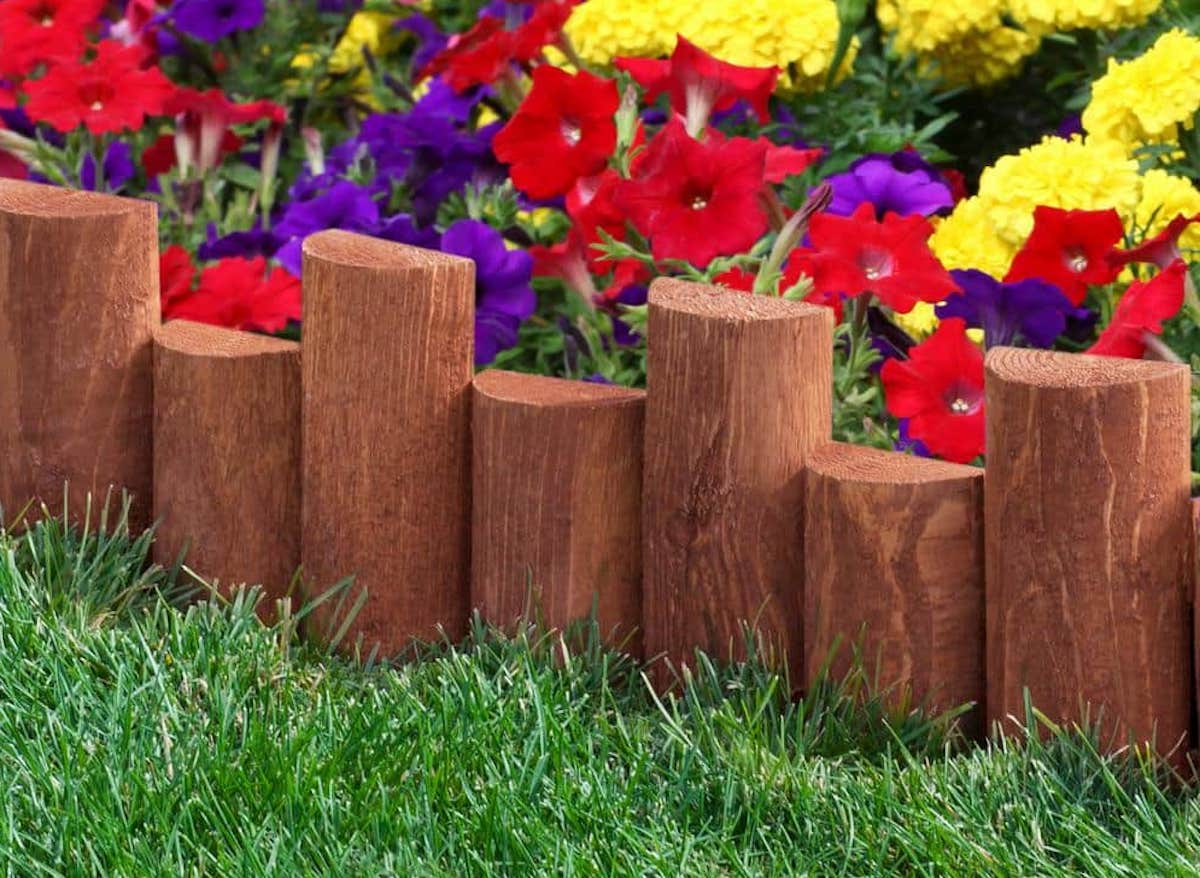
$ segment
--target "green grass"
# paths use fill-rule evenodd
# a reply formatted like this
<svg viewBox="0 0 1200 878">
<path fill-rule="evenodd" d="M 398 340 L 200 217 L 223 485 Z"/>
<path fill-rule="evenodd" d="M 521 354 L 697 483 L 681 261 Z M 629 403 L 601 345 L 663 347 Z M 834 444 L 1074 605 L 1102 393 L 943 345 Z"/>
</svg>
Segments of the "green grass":
<svg viewBox="0 0 1200 878">
<path fill-rule="evenodd" d="M 1200 874 L 1200 799 L 1155 783 L 1151 766 L 1100 759 L 1084 736 L 1060 736 L 1048 743 L 959 749 L 942 719 L 889 715 L 857 676 L 794 701 L 782 680 L 753 665 L 719 669 L 705 663 L 686 697 L 658 702 L 629 660 L 599 648 L 586 630 L 577 655 L 530 631 L 508 640 L 478 629 L 464 645 L 433 649 L 403 668 L 365 667 L 324 655 L 294 637 L 295 618 L 271 629 L 257 622 L 250 599 L 173 608 L 182 594 L 179 573 L 146 568 L 147 541 L 74 535 L 51 521 L 22 538 L 0 535 L 0 822 L 0 863 L 12 875 L 397 875 L 1151 876 Z"/>
</svg>

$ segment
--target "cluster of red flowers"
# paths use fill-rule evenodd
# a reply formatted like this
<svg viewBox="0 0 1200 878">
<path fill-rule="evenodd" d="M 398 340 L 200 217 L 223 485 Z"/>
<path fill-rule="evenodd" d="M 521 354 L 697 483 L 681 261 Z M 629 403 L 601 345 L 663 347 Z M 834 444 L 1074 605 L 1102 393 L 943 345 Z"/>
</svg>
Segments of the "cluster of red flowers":
<svg viewBox="0 0 1200 878">
<path fill-rule="evenodd" d="M 4 0 L 0 5 L 0 74 L 10 87 L 0 92 L 0 106 L 15 106 L 18 93 L 24 96 L 22 107 L 30 120 L 67 134 L 81 127 L 94 135 L 108 135 L 141 129 L 148 117 L 172 117 L 174 131 L 162 135 L 142 155 L 142 166 L 150 178 L 179 167 L 181 175 L 201 175 L 217 166 L 222 155 L 242 144 L 231 126 L 267 121 L 262 160 L 268 165 L 278 157 L 279 135 L 288 112 L 273 101 L 235 102 L 217 88 L 201 91 L 175 85 L 157 68 L 151 42 L 139 38 L 156 8 L 152 0 L 128 4 L 127 42 L 112 38 L 99 39 L 104 0 Z M 230 326 L 277 331 L 300 317 L 299 283 L 280 269 L 267 274 L 265 260 L 224 260 L 205 270 L 197 289 L 179 296 L 182 264 L 192 269 L 186 253 L 176 246 L 163 254 L 164 311 L 167 317 L 183 317 Z M 18 164 L 13 173 L 24 172 Z"/>
</svg>

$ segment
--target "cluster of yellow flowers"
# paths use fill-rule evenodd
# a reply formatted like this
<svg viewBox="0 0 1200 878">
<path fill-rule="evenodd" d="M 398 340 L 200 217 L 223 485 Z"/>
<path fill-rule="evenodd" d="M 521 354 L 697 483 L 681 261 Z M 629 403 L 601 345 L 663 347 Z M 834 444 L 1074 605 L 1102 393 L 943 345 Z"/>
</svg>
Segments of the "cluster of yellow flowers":
<svg viewBox="0 0 1200 878">
<path fill-rule="evenodd" d="M 1200 39 L 1177 29 L 1163 34 L 1150 49 L 1137 58 L 1124 62 L 1110 59 L 1106 73 L 1093 84 L 1091 101 L 1083 113 L 1083 125 L 1091 139 L 1114 141 L 1131 151 L 1141 145 L 1176 142 L 1180 125 L 1190 128 L 1200 107 Z"/>
<path fill-rule="evenodd" d="M 978 194 L 959 203 L 951 215 L 940 221 L 930 243 L 933 250 L 947 268 L 977 268 L 1002 277 L 1032 229 L 1034 208 L 1040 205 L 1083 210 L 1117 209 L 1129 231 L 1144 231 L 1151 236 L 1166 226 L 1176 215 L 1200 213 L 1200 193 L 1189 180 L 1158 169 L 1139 174 L 1137 164 L 1120 144 L 1077 137 L 1069 140 L 1051 136 L 1017 154 L 1003 157 L 982 173 Z M 1185 247 L 1200 245 L 1200 234 L 1191 229 L 1182 242 Z"/>
<path fill-rule="evenodd" d="M 1083 28 L 1118 28 L 1140 24 L 1162 5 L 1163 0 L 972 0 L 966 3 L 951 3 L 944 0 L 878 0 L 877 17 L 884 30 L 893 36 L 895 48 L 900 52 L 915 54 L 924 73 L 941 77 L 948 85 L 989 85 L 1009 77 L 1018 71 L 1022 62 L 1036 51 L 1042 37 L 1052 32 Z"/>
<path fill-rule="evenodd" d="M 1162 4 L 1163 0 L 1009 0 L 1008 13 L 1026 30 L 1041 35 L 1052 32 L 1079 29 L 1111 29 L 1135 26 L 1145 22 Z"/>
<path fill-rule="evenodd" d="M 781 86 L 788 90 L 809 91 L 821 88 L 833 61 L 839 29 L 839 19 L 835 0 L 706 0 L 702 3 L 685 3 L 678 0 L 589 0 L 575 9 L 565 29 L 583 60 L 604 67 L 616 57 L 650 57 L 671 54 L 678 33 L 723 61 L 745 66 L 781 68 Z M 838 74 L 845 75 L 853 61 L 853 51 L 849 52 Z"/>
<path fill-rule="evenodd" d="M 895 48 L 900 52 L 916 54 L 922 70 L 941 77 L 949 84 L 985 85 L 1007 77 L 1015 71 L 1023 59 L 1037 50 L 1037 38 L 1004 23 L 1008 0 L 975 0 L 969 3 L 948 3 L 943 0 L 880 0 L 877 7 L 877 16 L 883 29 L 893 35 Z"/>
</svg>

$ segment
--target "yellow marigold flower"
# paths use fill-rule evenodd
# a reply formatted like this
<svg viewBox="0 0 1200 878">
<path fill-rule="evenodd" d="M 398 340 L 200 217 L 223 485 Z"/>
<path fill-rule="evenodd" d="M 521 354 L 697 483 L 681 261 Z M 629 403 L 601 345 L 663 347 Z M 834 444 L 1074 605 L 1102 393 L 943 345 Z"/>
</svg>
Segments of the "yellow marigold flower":
<svg viewBox="0 0 1200 878">
<path fill-rule="evenodd" d="M 978 198 L 987 205 L 987 217 L 1000 237 L 1014 247 L 1019 247 L 1032 231 L 1034 207 L 1044 205 L 1066 209 L 1092 210 L 1114 208 L 1124 216 L 1134 209 L 1139 199 L 1140 187 L 1136 164 L 1119 145 L 1076 138 L 1067 140 L 1049 135 L 1038 144 L 1001 158 L 981 175 Z"/>
<path fill-rule="evenodd" d="M 564 29 L 582 58 L 593 64 L 607 65 L 616 57 L 655 57 L 669 54 L 675 43 L 675 37 L 684 16 L 690 12 L 674 0 L 589 0 L 575 8 Z"/>
<path fill-rule="evenodd" d="M 1001 278 L 1007 271 L 1018 248 L 999 236 L 989 218 L 989 205 L 978 196 L 960 201 L 949 216 L 937 222 L 935 231 L 929 241 L 931 249 L 947 269 L 960 269 L 975 268 Z"/>
<path fill-rule="evenodd" d="M 367 49 L 375 56 L 384 55 L 393 50 L 399 44 L 400 36 L 394 32 L 392 25 L 395 20 L 395 16 L 382 12 L 360 11 L 351 18 L 343 35 L 335 47 L 329 61 L 329 68 L 334 73 L 343 73 L 364 64 L 363 48 Z"/>
<path fill-rule="evenodd" d="M 1076 29 L 1113 29 L 1141 24 L 1162 5 L 1163 0 L 1009 0 L 1008 9 L 1014 19 L 1026 29 L 1039 34 Z"/>
<path fill-rule="evenodd" d="M 1040 40 L 1029 33 L 1007 26 L 998 26 L 990 30 L 971 33 L 955 43 L 944 45 L 933 54 L 920 56 L 923 69 L 931 73 L 935 70 L 949 86 L 969 85 L 974 86 L 986 86 L 1008 79 L 1018 72 L 1023 61 L 1037 50 Z"/>
<path fill-rule="evenodd" d="M 676 34 L 681 34 L 706 51 L 727 62 L 747 66 L 779 66 L 782 71 L 780 82 L 784 89 L 813 90 L 823 86 L 835 49 L 840 25 L 835 0 L 707 0 L 699 5 L 678 0 L 589 0 L 575 9 L 565 29 L 582 58 L 593 64 L 605 65 L 618 56 L 653 57 L 669 54 L 674 47 Z M 854 53 L 852 48 L 838 74 L 849 71 Z"/>
<path fill-rule="evenodd" d="M 1151 237 L 1161 231 L 1178 215 L 1192 216 L 1200 213 L 1200 191 L 1187 179 L 1171 175 L 1164 170 L 1153 169 L 1142 175 L 1141 197 L 1127 225 L 1146 230 L 1146 237 Z M 1189 249 L 1200 249 L 1200 229 L 1193 225 L 1180 238 L 1181 247 Z"/>
<path fill-rule="evenodd" d="M 919 340 L 932 333 L 938 323 L 933 304 L 925 302 L 918 302 L 911 311 L 903 314 L 895 313 L 892 318 L 898 326 L 915 339 Z"/>
<path fill-rule="evenodd" d="M 1162 143 L 1176 140 L 1180 123 L 1189 129 L 1200 106 L 1200 39 L 1177 29 L 1164 33 L 1142 56 L 1123 63 L 1110 59 L 1107 72 L 1093 84 L 1091 100 L 1081 118 L 1090 138 L 1115 141 L 1131 148 L 1143 143 Z"/>
<path fill-rule="evenodd" d="M 922 54 L 932 53 L 944 47 L 953 45 L 973 34 L 992 30 L 1000 26 L 1002 14 L 1005 10 L 1006 0 L 974 0 L 968 3 L 954 3 L 943 0 L 883 0 L 877 10 L 877 16 L 886 29 L 894 33 L 897 47 L 900 51 Z"/>
</svg>

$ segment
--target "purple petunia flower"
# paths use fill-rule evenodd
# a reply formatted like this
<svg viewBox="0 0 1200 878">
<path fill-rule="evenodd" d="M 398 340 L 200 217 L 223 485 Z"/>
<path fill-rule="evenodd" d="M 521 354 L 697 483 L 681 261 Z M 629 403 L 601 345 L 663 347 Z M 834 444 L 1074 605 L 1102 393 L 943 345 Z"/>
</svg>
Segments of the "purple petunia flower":
<svg viewBox="0 0 1200 878">
<path fill-rule="evenodd" d="M 894 445 L 895 450 L 901 452 L 910 452 L 915 456 L 929 458 L 933 456 L 921 440 L 912 438 L 909 433 L 909 419 L 901 417 L 898 421 L 898 437 Z"/>
<path fill-rule="evenodd" d="M 420 228 L 409 214 L 398 214 L 384 221 L 375 234 L 377 237 L 395 242 L 423 248 L 435 250 L 439 248 L 441 237 L 433 228 Z"/>
<path fill-rule="evenodd" d="M 306 201 L 292 202 L 273 231 L 282 240 L 286 241 L 276 254 L 276 259 L 293 274 L 300 277 L 302 260 L 301 249 L 303 240 L 308 234 L 327 229 L 340 229 L 371 234 L 377 229 L 380 217 L 379 207 L 368 190 L 349 181 L 342 180 L 334 183 L 324 192 Z"/>
<path fill-rule="evenodd" d="M 864 202 L 872 203 L 880 220 L 888 211 L 903 216 L 918 214 L 928 216 L 953 208 L 954 200 L 950 188 L 937 171 L 912 150 L 903 150 L 893 154 L 871 154 L 858 159 L 844 172 L 830 176 L 827 180 L 833 190 L 833 198 L 827 212 L 840 216 L 849 216 Z"/>
<path fill-rule="evenodd" d="M 532 258 L 525 250 L 508 250 L 499 232 L 482 222 L 466 219 L 454 223 L 443 233 L 441 244 L 442 251 L 472 259 L 476 267 L 475 363 L 482 366 L 491 363 L 501 351 L 516 344 L 520 324 L 532 314 L 536 306 L 536 296 L 530 285 L 533 265 Z"/>
<path fill-rule="evenodd" d="M 1069 318 L 1084 319 L 1088 313 L 1087 308 L 1076 309 L 1056 285 L 1034 278 L 1012 283 L 1002 283 L 984 272 L 972 269 L 951 271 L 951 276 L 962 291 L 951 295 L 935 309 L 939 319 L 958 317 L 964 319 L 969 327 L 983 329 L 987 346 L 1014 344 L 1019 338 L 1035 348 L 1050 348 L 1065 329 Z"/>
<path fill-rule="evenodd" d="M 262 21 L 264 14 L 264 0 L 178 0 L 169 14 L 180 31 L 195 38 L 212 43 L 239 30 L 253 29 Z"/>
<path fill-rule="evenodd" d="M 621 310 L 617 305 L 638 306 L 646 304 L 648 297 L 648 289 L 645 285 L 631 284 L 623 288 L 612 302 L 612 310 L 613 340 L 619 345 L 627 346 L 636 344 L 640 341 L 641 337 L 634 329 L 621 318 Z"/>
<path fill-rule="evenodd" d="M 441 31 L 426 15 L 415 14 L 396 21 L 392 27 L 401 30 L 406 30 L 415 36 L 417 43 L 412 62 L 414 70 L 420 71 L 440 52 L 447 47 L 449 36 Z M 434 82 L 441 81 L 435 78 Z"/>
<path fill-rule="evenodd" d="M 107 149 L 99 168 L 102 172 L 102 179 L 97 178 L 97 162 L 91 153 L 85 154 L 80 167 L 80 183 L 82 188 L 94 191 L 99 190 L 117 193 L 127 181 L 133 178 L 136 172 L 130 145 L 121 141 L 113 141 Z"/>
<path fill-rule="evenodd" d="M 906 360 L 910 349 L 916 344 L 915 340 L 894 323 L 877 306 L 870 306 L 867 311 L 867 321 L 871 346 L 879 353 L 881 358 L 873 363 L 869 367 L 872 372 L 878 373 L 888 359 Z"/>
<path fill-rule="evenodd" d="M 260 219 L 250 230 L 236 231 L 218 238 L 216 224 L 209 223 L 206 230 L 206 241 L 198 246 L 197 255 L 204 261 L 234 257 L 253 258 L 259 256 L 272 257 L 281 246 L 281 239 L 272 231 L 263 229 Z"/>
</svg>

